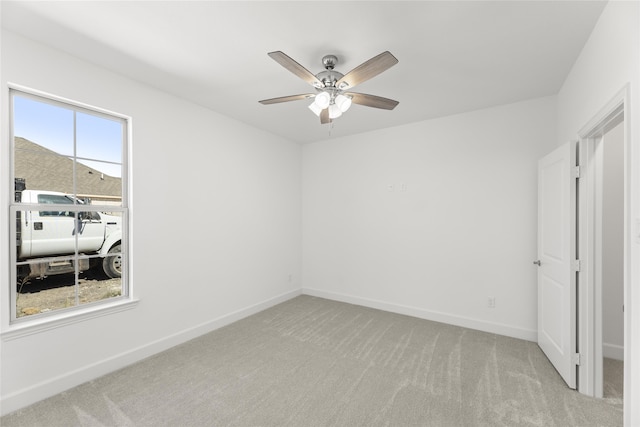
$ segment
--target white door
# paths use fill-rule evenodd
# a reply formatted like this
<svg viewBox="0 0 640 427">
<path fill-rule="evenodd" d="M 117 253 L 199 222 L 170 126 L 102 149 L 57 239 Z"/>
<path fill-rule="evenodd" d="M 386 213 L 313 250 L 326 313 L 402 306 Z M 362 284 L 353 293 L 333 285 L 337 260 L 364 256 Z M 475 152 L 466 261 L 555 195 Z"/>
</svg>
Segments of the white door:
<svg viewBox="0 0 640 427">
<path fill-rule="evenodd" d="M 576 177 L 575 173 L 576 157 L 576 142 L 566 144 L 539 160 L 538 167 L 538 262 L 538 344 L 570 388 L 576 389 L 576 263 Z"/>
</svg>

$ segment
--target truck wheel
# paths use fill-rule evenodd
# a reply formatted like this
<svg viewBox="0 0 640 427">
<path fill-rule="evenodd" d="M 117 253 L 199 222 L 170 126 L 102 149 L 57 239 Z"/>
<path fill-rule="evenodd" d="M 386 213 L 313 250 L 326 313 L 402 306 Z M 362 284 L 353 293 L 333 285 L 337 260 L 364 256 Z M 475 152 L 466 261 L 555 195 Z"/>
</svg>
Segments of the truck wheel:
<svg viewBox="0 0 640 427">
<path fill-rule="evenodd" d="M 111 256 L 104 257 L 102 266 L 105 273 L 108 277 L 113 278 L 117 278 L 121 277 L 122 259 L 120 252 L 121 250 L 121 245 L 117 244 L 108 250 L 108 254 L 117 253 L 119 255 Z"/>
</svg>

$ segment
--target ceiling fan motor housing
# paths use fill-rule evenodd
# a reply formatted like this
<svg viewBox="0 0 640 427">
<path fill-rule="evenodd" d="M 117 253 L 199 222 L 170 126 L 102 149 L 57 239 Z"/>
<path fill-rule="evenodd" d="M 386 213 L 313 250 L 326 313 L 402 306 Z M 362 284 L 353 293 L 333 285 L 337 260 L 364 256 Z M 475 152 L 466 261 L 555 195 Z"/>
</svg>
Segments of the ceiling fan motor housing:
<svg viewBox="0 0 640 427">
<path fill-rule="evenodd" d="M 325 55 L 322 59 L 323 66 L 325 67 L 325 71 L 322 71 L 316 74 L 316 78 L 322 82 L 325 88 L 335 87 L 336 82 L 342 78 L 343 74 L 339 72 L 334 70 L 334 69 L 338 62 L 338 58 L 334 55 L 330 54 L 331 55 Z"/>
<path fill-rule="evenodd" d="M 334 70 L 327 70 L 319 73 L 315 76 L 324 84 L 324 88 L 330 88 L 335 87 L 336 82 L 343 77 L 343 74 Z"/>
</svg>

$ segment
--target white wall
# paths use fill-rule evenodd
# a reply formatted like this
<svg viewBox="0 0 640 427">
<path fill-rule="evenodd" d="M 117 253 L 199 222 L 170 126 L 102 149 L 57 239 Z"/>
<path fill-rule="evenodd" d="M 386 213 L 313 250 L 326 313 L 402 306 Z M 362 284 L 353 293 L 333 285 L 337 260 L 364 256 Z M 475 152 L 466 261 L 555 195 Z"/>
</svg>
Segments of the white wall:
<svg viewBox="0 0 640 427">
<path fill-rule="evenodd" d="M 605 357 L 623 360 L 624 334 L 624 321 L 622 308 L 624 301 L 624 178 L 624 128 L 622 122 L 604 135 L 603 147 L 603 185 L 602 264 L 603 288 L 602 295 L 603 331 L 603 353 Z"/>
<path fill-rule="evenodd" d="M 537 160 L 555 147 L 555 97 L 549 97 L 307 145 L 303 149 L 303 292 L 531 340 L 536 340 L 536 268 L 532 263 L 536 258 Z M 488 296 L 495 297 L 495 308 L 488 308 Z"/>
<path fill-rule="evenodd" d="M 630 88 L 629 117 L 625 117 L 629 141 L 626 163 L 630 178 L 625 191 L 629 202 L 626 214 L 627 233 L 625 237 L 628 243 L 629 274 L 626 278 L 625 339 L 625 379 L 624 401 L 625 411 L 625 425 L 640 425 L 640 379 L 640 363 L 628 362 L 640 360 L 640 235 L 640 140 L 640 124 L 637 111 L 640 107 L 640 9 L 638 2 L 611 1 L 606 6 L 588 41 L 573 67 L 558 95 L 558 136 L 557 141 L 559 145 L 570 139 L 575 139 L 578 132 L 628 83 Z"/>
<path fill-rule="evenodd" d="M 133 118 L 132 165 L 133 190 L 132 287 L 140 303 L 135 309 L 11 340 L 3 339 L 0 370 L 3 414 L 119 367 L 299 293 L 301 240 L 301 151 L 298 145 L 235 121 L 181 99 L 168 95 L 5 31 L 2 36 L 2 105 L 8 105 L 6 83 L 12 82 L 128 115 Z M 2 111 L 2 169 L 0 223 L 1 242 L 9 242 L 7 208 L 9 198 L 7 113 Z M 1 245 L 1 289 L 9 290 L 7 245 Z M 2 319 L 7 317 L 7 307 L 2 303 Z"/>
</svg>

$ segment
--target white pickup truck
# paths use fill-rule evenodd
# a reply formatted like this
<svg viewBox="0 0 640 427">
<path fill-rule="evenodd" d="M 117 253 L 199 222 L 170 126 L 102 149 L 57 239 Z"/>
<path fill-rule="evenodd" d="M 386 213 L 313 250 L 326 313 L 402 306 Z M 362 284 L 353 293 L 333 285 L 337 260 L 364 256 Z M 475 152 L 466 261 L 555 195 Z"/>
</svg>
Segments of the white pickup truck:
<svg viewBox="0 0 640 427">
<path fill-rule="evenodd" d="M 62 205 L 86 204 L 63 193 L 50 191 L 26 190 L 16 191 L 16 202 L 28 204 L 52 204 L 52 210 L 34 210 L 27 206 L 17 214 L 17 253 L 19 278 L 38 277 L 75 272 L 75 267 L 71 258 L 64 257 L 75 254 L 77 241 L 77 250 L 79 254 L 87 255 L 87 258 L 81 257 L 78 262 L 80 271 L 84 271 L 100 263 L 105 274 L 111 278 L 121 277 L 121 258 L 122 218 L 93 210 L 77 212 L 64 210 Z"/>
</svg>

